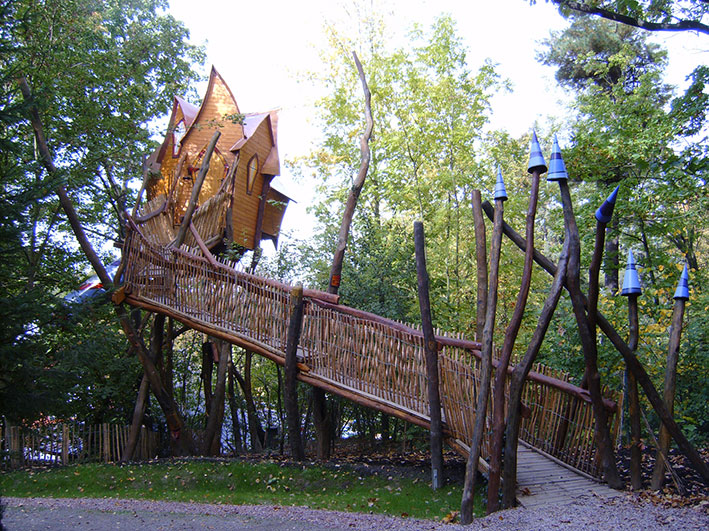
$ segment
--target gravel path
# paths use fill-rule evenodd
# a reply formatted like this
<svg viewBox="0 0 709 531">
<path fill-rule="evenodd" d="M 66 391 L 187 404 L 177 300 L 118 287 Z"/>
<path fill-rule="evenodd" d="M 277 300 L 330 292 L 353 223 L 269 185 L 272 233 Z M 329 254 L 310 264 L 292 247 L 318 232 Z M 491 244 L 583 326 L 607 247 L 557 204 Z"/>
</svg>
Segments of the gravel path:
<svg viewBox="0 0 709 531">
<path fill-rule="evenodd" d="M 263 531 L 290 530 L 301 531 L 378 530 L 454 530 L 458 529 L 527 530 L 569 529 L 589 531 L 593 529 L 646 530 L 664 529 L 709 530 L 709 501 L 700 507 L 686 508 L 664 508 L 642 501 L 631 495 L 608 501 L 588 498 L 566 505 L 529 509 L 520 508 L 501 512 L 477 520 L 469 527 L 454 524 L 390 517 L 380 515 L 313 510 L 301 507 L 237 506 L 137 500 L 91 499 L 3 498 L 6 509 L 2 523 L 8 531 L 21 530 L 72 529 L 83 530 L 150 530 L 243 529 Z"/>
</svg>

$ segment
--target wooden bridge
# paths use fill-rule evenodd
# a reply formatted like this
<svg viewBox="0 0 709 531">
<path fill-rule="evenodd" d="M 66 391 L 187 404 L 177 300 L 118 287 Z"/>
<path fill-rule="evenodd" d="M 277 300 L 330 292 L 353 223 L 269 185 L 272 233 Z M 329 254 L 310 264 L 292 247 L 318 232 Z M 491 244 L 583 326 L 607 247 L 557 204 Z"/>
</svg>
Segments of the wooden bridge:
<svg viewBox="0 0 709 531">
<path fill-rule="evenodd" d="M 246 273 L 205 253 L 185 247 L 177 249 L 147 239 L 138 226 L 131 222 L 123 250 L 125 267 L 121 295 L 127 304 L 172 316 L 190 327 L 254 352 L 283 365 L 290 309 L 290 286 L 274 280 Z M 306 288 L 303 326 L 298 353 L 300 380 L 363 405 L 427 428 L 429 422 L 423 334 L 417 328 L 338 304 L 336 296 Z M 523 398 L 524 418 L 520 432 L 526 458 L 520 462 L 519 482 L 520 500 L 559 497 L 550 485 L 575 486 L 582 478 L 601 478 L 601 471 L 593 441 L 593 416 L 588 392 L 570 383 L 564 374 L 539 366 L 529 375 Z M 436 337 L 439 349 L 440 392 L 445 436 L 452 447 L 467 458 L 475 417 L 474 407 L 478 387 L 479 343 L 443 334 Z M 617 404 L 606 399 L 613 434 L 618 430 Z M 610 493 L 598 485 L 587 490 Z M 482 457 L 488 453 L 487 440 L 483 445 Z M 553 479 L 544 483 L 545 474 Z"/>
</svg>

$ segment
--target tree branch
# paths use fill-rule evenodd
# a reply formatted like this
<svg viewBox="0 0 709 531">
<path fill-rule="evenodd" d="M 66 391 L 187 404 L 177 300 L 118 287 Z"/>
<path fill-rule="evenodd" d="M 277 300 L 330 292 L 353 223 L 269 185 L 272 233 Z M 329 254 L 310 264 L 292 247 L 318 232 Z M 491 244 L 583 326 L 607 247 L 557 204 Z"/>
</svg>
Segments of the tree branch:
<svg viewBox="0 0 709 531">
<path fill-rule="evenodd" d="M 587 14 L 595 15 L 610 20 L 649 31 L 669 31 L 673 32 L 686 31 L 695 31 L 709 35 L 709 26 L 696 20 L 681 20 L 675 23 L 661 22 L 652 22 L 635 17 L 621 14 L 606 8 L 590 5 L 584 2 L 569 0 L 551 0 L 552 3 L 569 9 Z"/>
</svg>

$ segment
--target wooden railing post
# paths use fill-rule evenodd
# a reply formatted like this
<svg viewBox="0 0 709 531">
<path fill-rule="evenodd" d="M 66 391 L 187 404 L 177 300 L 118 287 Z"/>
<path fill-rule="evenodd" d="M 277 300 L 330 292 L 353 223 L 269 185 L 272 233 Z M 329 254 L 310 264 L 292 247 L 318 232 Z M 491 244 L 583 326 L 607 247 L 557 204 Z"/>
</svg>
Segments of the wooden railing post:
<svg viewBox="0 0 709 531">
<path fill-rule="evenodd" d="M 297 397 L 297 350 L 302 328 L 303 308 L 303 286 L 299 283 L 291 291 L 291 309 L 285 354 L 285 401 L 290 446 L 292 457 L 299 461 L 304 460 L 305 456 L 300 430 L 300 420 Z"/>
<path fill-rule="evenodd" d="M 62 449 L 61 454 L 62 464 L 67 466 L 69 457 L 69 448 L 70 444 L 69 437 L 69 428 L 67 424 L 63 422 L 62 426 L 61 449 Z"/>
</svg>

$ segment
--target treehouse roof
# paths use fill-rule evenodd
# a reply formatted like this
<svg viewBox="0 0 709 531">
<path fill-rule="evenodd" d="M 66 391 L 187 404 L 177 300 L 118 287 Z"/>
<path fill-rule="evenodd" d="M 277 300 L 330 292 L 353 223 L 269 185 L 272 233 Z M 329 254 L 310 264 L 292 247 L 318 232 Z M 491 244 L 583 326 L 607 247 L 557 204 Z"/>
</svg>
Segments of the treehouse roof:
<svg viewBox="0 0 709 531">
<path fill-rule="evenodd" d="M 208 142 L 217 129 L 221 133 L 210 162 L 210 167 L 199 194 L 198 206 L 205 205 L 214 197 L 226 194 L 232 199 L 219 201 L 224 205 L 233 203 L 234 207 L 214 207 L 214 199 L 209 206 L 222 221 L 211 227 L 204 239 L 217 238 L 219 230 L 226 228 L 227 238 L 245 248 L 253 249 L 265 238 L 277 243 L 281 222 L 290 198 L 271 186 L 272 179 L 280 173 L 280 160 L 277 144 L 278 110 L 242 113 L 231 91 L 216 69 L 212 67 L 206 93 L 200 105 L 196 106 L 179 97 L 174 97 L 168 130 L 161 146 L 146 162 L 154 175 L 148 186 L 148 200 L 163 195 L 170 198 L 172 226 L 179 225 L 190 198 L 193 180 L 199 170 Z"/>
</svg>

